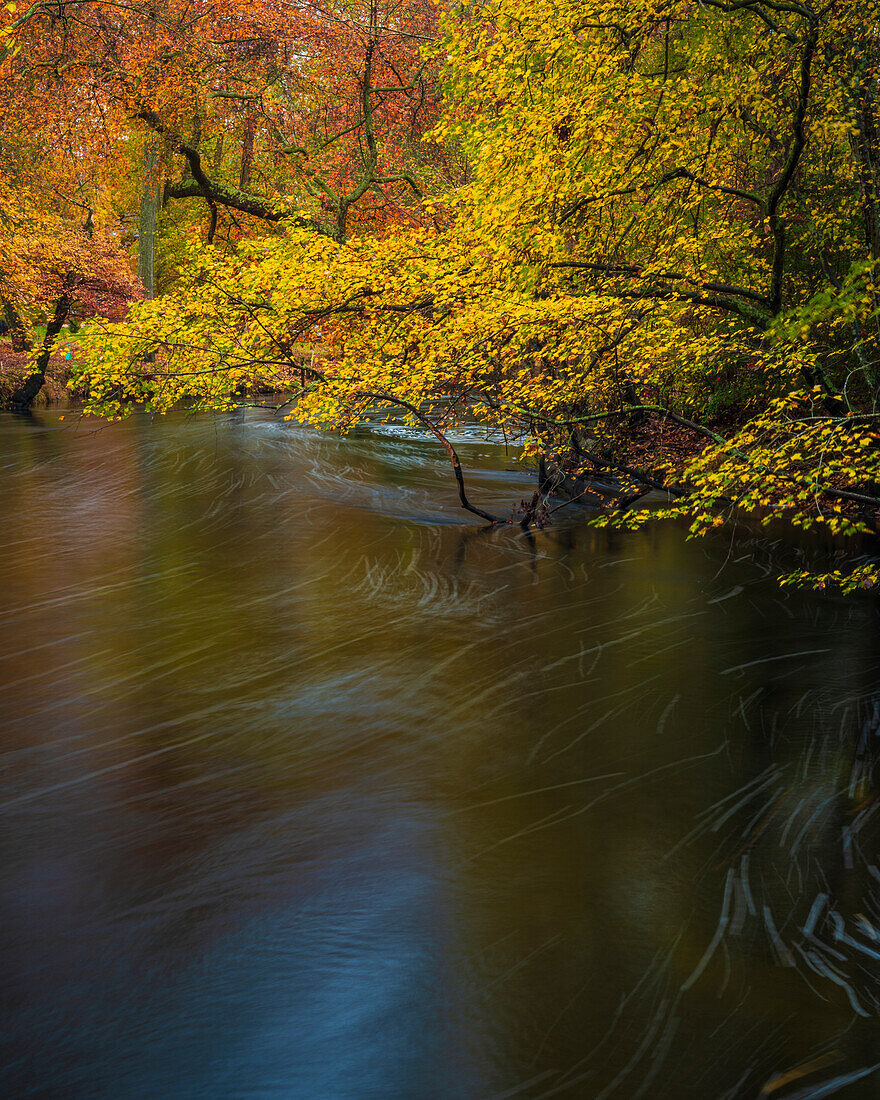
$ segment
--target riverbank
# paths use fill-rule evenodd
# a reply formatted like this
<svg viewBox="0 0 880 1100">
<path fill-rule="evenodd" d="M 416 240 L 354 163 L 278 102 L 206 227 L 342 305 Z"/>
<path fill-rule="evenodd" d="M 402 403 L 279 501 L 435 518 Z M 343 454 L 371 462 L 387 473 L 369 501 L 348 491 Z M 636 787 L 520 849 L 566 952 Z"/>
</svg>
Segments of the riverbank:
<svg viewBox="0 0 880 1100">
<path fill-rule="evenodd" d="M 67 348 L 50 357 L 45 374 L 45 381 L 32 404 L 36 407 L 43 407 L 71 399 L 75 400 L 82 398 L 82 392 L 71 384 L 70 373 L 72 355 Z M 0 406 L 8 406 L 14 393 L 26 380 L 32 372 L 30 361 L 33 355 L 32 351 L 15 351 L 9 341 L 0 341 Z"/>
<path fill-rule="evenodd" d="M 46 407 L 67 401 L 80 402 L 87 400 L 85 387 L 74 383 L 73 378 L 77 360 L 78 348 L 76 335 L 65 330 L 58 339 L 55 353 L 48 360 L 44 383 L 31 403 L 31 407 Z M 9 408 L 14 393 L 33 372 L 31 365 L 34 351 L 16 351 L 9 340 L 0 340 L 0 408 Z M 263 396 L 279 392 L 279 386 L 295 387 L 301 383 L 300 368 L 294 362 L 283 373 L 274 365 L 272 376 L 255 373 L 244 384 L 246 394 Z M 308 349 L 300 351 L 304 364 L 313 366 L 322 353 Z M 34 337 L 34 348 L 40 344 L 44 330 L 37 328 Z"/>
<path fill-rule="evenodd" d="M 537 476 L 526 474 L 530 482 L 522 499 L 515 498 L 499 511 L 489 514 L 472 492 L 469 463 L 452 464 L 469 497 L 469 509 L 494 522 L 541 528 L 555 524 L 554 514 L 572 503 L 606 514 L 608 523 L 632 527 L 642 525 L 648 512 L 668 513 L 680 502 L 689 521 L 697 511 L 687 507 L 699 493 L 699 477 L 691 476 L 705 454 L 708 459 L 713 448 L 740 454 L 731 442 L 755 410 L 732 405 L 702 424 L 661 407 L 645 405 L 587 431 L 571 427 L 568 450 L 549 453 L 538 462 Z M 718 496 L 704 506 L 703 528 L 732 523 L 732 537 L 737 528 L 760 538 L 768 537 L 768 525 L 786 545 L 796 541 L 808 553 L 803 536 L 813 527 L 807 542 L 826 564 L 786 574 L 786 583 L 807 583 L 819 587 L 872 588 L 876 583 L 878 511 L 869 498 L 850 492 L 844 484 L 823 490 L 835 500 L 836 525 L 805 522 L 804 510 L 760 501 L 746 501 Z M 75 410 L 89 395 L 71 383 L 77 347 L 75 339 L 68 338 L 49 363 L 44 384 L 33 403 L 36 408 L 70 403 Z M 6 402 L 28 373 L 28 354 L 0 343 L 0 402 Z M 239 398 L 241 405 L 262 404 L 270 394 L 278 398 L 278 405 L 264 404 L 267 410 L 284 408 L 286 392 L 257 375 L 247 381 Z M 292 364 L 287 381 L 293 391 L 301 384 L 297 367 Z M 748 472 L 751 477 L 761 471 L 756 464 Z"/>
</svg>

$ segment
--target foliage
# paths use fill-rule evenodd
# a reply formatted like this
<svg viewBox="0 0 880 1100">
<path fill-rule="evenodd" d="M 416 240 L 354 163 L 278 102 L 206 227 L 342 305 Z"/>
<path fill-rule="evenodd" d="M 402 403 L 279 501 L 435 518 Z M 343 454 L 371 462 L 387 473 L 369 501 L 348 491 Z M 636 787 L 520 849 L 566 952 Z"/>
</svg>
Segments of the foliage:
<svg viewBox="0 0 880 1100">
<path fill-rule="evenodd" d="M 62 292 L 71 299 L 70 313 L 81 318 L 98 314 L 109 319 L 121 319 L 129 301 L 138 296 L 139 289 L 115 238 L 105 230 L 92 228 L 88 231 L 61 213 L 47 209 L 38 197 L 21 186 L 13 187 L 0 176 L 0 300 L 7 311 L 26 324 L 40 324 L 50 313 Z"/>
<path fill-rule="evenodd" d="M 95 190 L 75 162 L 94 164 L 102 184 L 101 158 L 109 151 L 116 160 L 108 176 L 117 175 L 130 137 L 145 129 L 163 141 L 164 199 L 198 199 L 210 221 L 209 237 L 217 233 L 218 210 L 227 212 L 224 230 L 235 236 L 247 231 L 250 219 L 273 222 L 291 219 L 338 238 L 358 223 L 378 227 L 402 217 L 422 192 L 416 177 L 423 169 L 430 178 L 440 166 L 422 139 L 436 109 L 426 62 L 419 55 L 419 45 L 433 34 L 434 12 L 430 3 L 412 0 L 407 6 L 385 0 L 310 0 L 292 7 L 264 0 L 227 0 L 222 4 L 194 4 L 180 0 L 147 0 L 121 5 L 102 0 L 8 4 L 7 56 L 0 74 L 19 126 L 26 111 L 32 148 L 37 136 L 63 155 L 82 195 Z M 59 114 L 64 133 L 58 142 Z"/>
<path fill-rule="evenodd" d="M 577 0 L 498 0 L 446 9 L 436 44 L 430 9 L 304 5 L 282 19 L 274 5 L 230 3 L 189 17 L 169 1 L 112 13 L 98 2 L 77 5 L 78 43 L 31 34 L 50 9 L 15 18 L 10 41 L 44 67 L 67 50 L 76 87 L 103 51 L 92 101 L 148 127 L 186 167 L 166 188 L 168 198 L 198 197 L 210 213 L 206 248 L 195 226 L 176 235 L 176 288 L 157 301 L 136 304 L 123 323 L 93 328 L 80 369 L 93 412 L 121 416 L 133 398 L 161 411 L 182 400 L 215 407 L 233 403 L 254 379 L 293 388 L 297 418 L 343 430 L 377 403 L 431 427 L 459 467 L 444 433 L 452 424 L 475 416 L 525 439 L 524 457 L 541 455 L 574 472 L 601 466 L 634 485 L 668 484 L 677 496 L 665 514 L 685 515 L 700 534 L 743 507 L 840 534 L 874 530 L 878 509 L 878 299 L 880 148 L 876 111 L 880 42 L 877 6 L 834 0 L 821 9 L 796 0 Z M 627 460 L 632 426 L 646 421 L 684 425 L 696 441 L 688 461 L 663 450 L 641 468 Z M 260 194 L 228 182 L 231 132 L 240 132 Z M 444 102 L 440 113 L 429 75 L 438 66 Z M 133 31 L 146 20 L 155 31 L 147 47 Z M 640 522 L 643 514 L 626 511 L 601 522 Z M 843 583 L 873 584 L 870 566 Z"/>
</svg>

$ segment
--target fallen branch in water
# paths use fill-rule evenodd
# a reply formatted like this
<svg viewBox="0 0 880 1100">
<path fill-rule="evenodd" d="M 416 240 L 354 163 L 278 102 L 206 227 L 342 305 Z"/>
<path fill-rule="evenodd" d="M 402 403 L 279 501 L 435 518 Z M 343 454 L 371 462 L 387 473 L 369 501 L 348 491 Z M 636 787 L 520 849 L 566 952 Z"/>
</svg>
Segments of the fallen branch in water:
<svg viewBox="0 0 880 1100">
<path fill-rule="evenodd" d="M 457 482 L 460 501 L 463 508 L 493 524 L 506 524 L 510 522 L 485 511 L 470 503 L 466 491 L 460 459 L 452 444 L 441 430 L 413 404 L 385 393 L 374 393 L 357 390 L 358 396 L 398 406 L 407 410 L 425 427 L 434 435 L 443 446 L 449 456 Z"/>
</svg>

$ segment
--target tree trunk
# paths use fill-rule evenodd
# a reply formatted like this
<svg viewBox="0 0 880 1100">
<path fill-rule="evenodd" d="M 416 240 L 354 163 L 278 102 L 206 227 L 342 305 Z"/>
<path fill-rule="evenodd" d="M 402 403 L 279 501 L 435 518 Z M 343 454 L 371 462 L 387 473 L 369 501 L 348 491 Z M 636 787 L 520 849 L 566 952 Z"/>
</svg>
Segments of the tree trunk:
<svg viewBox="0 0 880 1100">
<path fill-rule="evenodd" d="M 251 101 L 246 108 L 244 131 L 242 142 L 242 150 L 239 183 L 239 190 L 244 192 L 248 190 L 253 162 L 255 127 L 256 118 L 255 109 Z"/>
<path fill-rule="evenodd" d="M 854 131 L 849 137 L 858 173 L 862 199 L 865 242 L 872 259 L 880 259 L 880 197 L 878 185 L 880 181 L 880 139 L 870 82 L 866 79 L 859 91 L 859 98 L 853 111 Z"/>
<path fill-rule="evenodd" d="M 219 172 L 222 164 L 224 148 L 224 136 L 222 132 L 218 137 L 216 143 L 212 163 L 212 174 L 215 175 Z"/>
<path fill-rule="evenodd" d="M 56 301 L 52 318 L 49 322 L 41 348 L 35 362 L 35 370 L 11 396 L 10 403 L 13 408 L 20 410 L 26 409 L 30 406 L 45 382 L 45 372 L 52 354 L 55 341 L 69 315 L 72 300 L 68 292 L 73 279 L 68 275 L 65 281 L 65 289 Z"/>
<path fill-rule="evenodd" d="M 148 298 L 154 298 L 156 289 L 155 272 L 155 237 L 160 195 L 158 163 L 158 142 L 152 142 L 145 149 L 143 185 L 138 224 L 138 274 L 143 284 Z"/>
</svg>

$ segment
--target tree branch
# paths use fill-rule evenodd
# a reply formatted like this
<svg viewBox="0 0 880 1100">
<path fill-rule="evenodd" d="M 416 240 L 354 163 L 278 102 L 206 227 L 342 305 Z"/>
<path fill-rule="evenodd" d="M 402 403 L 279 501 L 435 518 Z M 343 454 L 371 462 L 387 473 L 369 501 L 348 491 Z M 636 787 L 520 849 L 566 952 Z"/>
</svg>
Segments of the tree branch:
<svg viewBox="0 0 880 1100">
<path fill-rule="evenodd" d="M 505 524 L 509 522 L 471 504 L 467 497 L 461 464 L 458 454 L 443 432 L 413 404 L 385 393 L 376 393 L 357 390 L 358 395 L 369 399 L 395 405 L 407 410 L 438 439 L 448 454 L 456 478 L 461 505 L 466 510 L 494 524 Z"/>
<path fill-rule="evenodd" d="M 797 104 L 792 125 L 792 146 L 780 177 L 770 192 L 767 204 L 767 212 L 774 245 L 770 289 L 768 300 L 774 315 L 782 308 L 782 282 L 785 258 L 785 224 L 779 213 L 779 206 L 787 191 L 797 168 L 806 143 L 806 134 L 804 126 L 807 105 L 810 93 L 812 63 L 818 41 L 818 23 L 814 18 L 811 22 L 801 61 Z"/>
<path fill-rule="evenodd" d="M 136 115 L 158 134 L 166 138 L 175 150 L 185 157 L 192 177 L 165 189 L 165 195 L 174 198 L 201 197 L 208 203 L 227 207 L 270 222 L 286 220 L 332 239 L 338 239 L 336 231 L 315 218 L 304 216 L 295 210 L 274 207 L 260 199 L 210 179 L 204 169 L 200 153 L 165 124 L 153 110 L 143 109 Z"/>
</svg>

